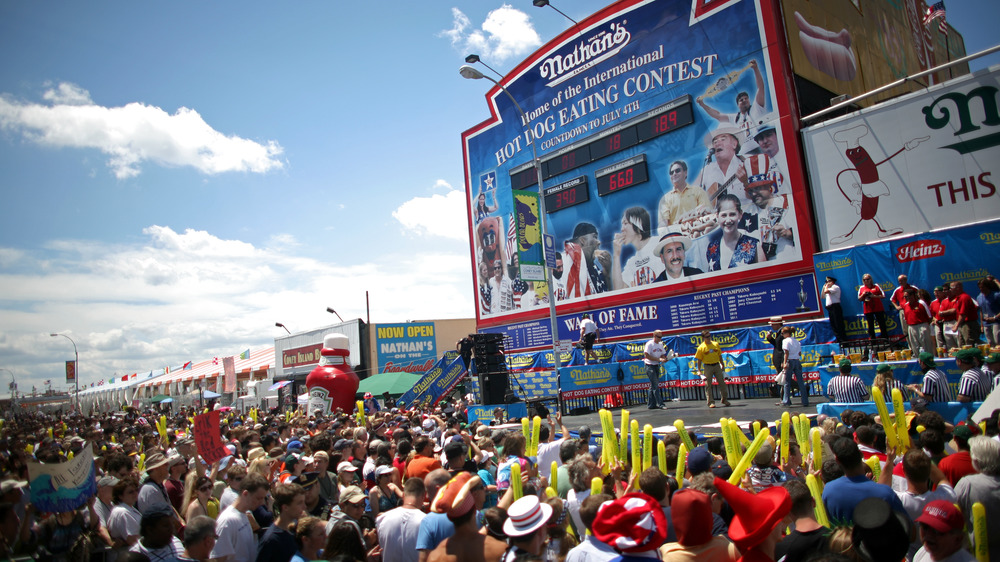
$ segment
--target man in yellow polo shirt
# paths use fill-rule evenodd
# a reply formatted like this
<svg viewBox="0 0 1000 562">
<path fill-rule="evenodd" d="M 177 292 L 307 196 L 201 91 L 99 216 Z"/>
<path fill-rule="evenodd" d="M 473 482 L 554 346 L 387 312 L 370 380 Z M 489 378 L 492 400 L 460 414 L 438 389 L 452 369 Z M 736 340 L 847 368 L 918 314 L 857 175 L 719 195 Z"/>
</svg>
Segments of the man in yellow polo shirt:
<svg viewBox="0 0 1000 562">
<path fill-rule="evenodd" d="M 713 377 L 718 385 L 723 406 L 730 406 L 728 399 L 725 377 L 725 372 L 722 362 L 722 354 L 720 346 L 712 340 L 711 332 L 706 329 L 701 332 L 704 341 L 698 346 L 695 356 L 698 366 L 698 371 L 705 380 L 705 391 L 709 408 L 716 408 L 712 391 L 712 383 Z"/>
</svg>

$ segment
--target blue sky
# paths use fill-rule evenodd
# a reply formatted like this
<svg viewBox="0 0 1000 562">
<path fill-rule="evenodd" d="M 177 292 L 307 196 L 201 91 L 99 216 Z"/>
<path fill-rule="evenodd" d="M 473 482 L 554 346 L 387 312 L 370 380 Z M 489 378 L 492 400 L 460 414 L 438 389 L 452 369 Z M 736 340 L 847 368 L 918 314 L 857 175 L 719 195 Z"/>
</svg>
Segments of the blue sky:
<svg viewBox="0 0 1000 562">
<path fill-rule="evenodd" d="M 385 2 L 211 3 L 179 2 L 0 2 L 0 160 L 3 219 L 0 223 L 0 368 L 14 371 L 22 392 L 49 379 L 62 386 L 61 362 L 73 356 L 68 340 L 48 337 L 50 331 L 70 334 L 81 350 L 81 382 L 224 355 L 269 344 L 281 332 L 277 320 L 297 332 L 332 322 L 327 305 L 346 318 L 365 317 L 365 290 L 369 290 L 373 323 L 474 315 L 464 202 L 460 132 L 486 118 L 486 83 L 463 80 L 456 70 L 471 51 L 502 73 L 570 24 L 553 10 L 534 8 L 528 0 L 511 3 L 470 1 Z M 948 21 L 963 33 L 970 53 L 990 46 L 997 36 L 985 27 L 1000 19 L 996 1 L 949 2 Z M 607 0 L 555 0 L 556 7 L 578 20 L 604 6 Z"/>
</svg>

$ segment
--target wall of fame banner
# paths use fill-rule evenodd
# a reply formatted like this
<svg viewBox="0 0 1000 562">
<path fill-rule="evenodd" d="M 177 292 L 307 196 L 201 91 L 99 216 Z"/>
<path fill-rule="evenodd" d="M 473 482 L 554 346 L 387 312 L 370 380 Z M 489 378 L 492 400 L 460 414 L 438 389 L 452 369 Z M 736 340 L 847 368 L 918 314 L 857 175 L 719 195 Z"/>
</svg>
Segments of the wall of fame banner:
<svg viewBox="0 0 1000 562">
<path fill-rule="evenodd" d="M 813 201 L 818 214 L 819 246 L 825 250 L 842 248 L 904 234 L 910 234 L 1000 217 L 1000 112 L 1000 67 L 995 67 L 804 130 L 803 135 Z"/>
<path fill-rule="evenodd" d="M 909 283 L 931 292 L 935 286 L 956 281 L 963 283 L 964 291 L 974 297 L 979 294 L 978 282 L 990 273 L 996 261 L 984 258 L 1000 253 L 1000 220 L 993 220 L 973 224 L 821 253 L 814 256 L 817 277 L 822 283 L 826 276 L 834 277 L 842 290 L 842 305 L 847 323 L 847 337 L 868 337 L 862 317 L 861 303 L 856 299 L 863 273 L 870 273 L 887 297 L 882 301 L 886 309 L 895 312 L 887 299 L 898 285 L 897 280 L 900 274 L 907 275 Z M 887 313 L 890 331 L 900 333 L 897 313 Z"/>
<path fill-rule="evenodd" d="M 494 117 L 463 133 L 472 262 L 480 328 L 543 317 L 551 297 L 561 309 L 577 311 L 725 287 L 807 272 L 813 250 L 809 211 L 785 85 L 775 88 L 776 66 L 786 64 L 777 47 L 765 44 L 766 30 L 778 22 L 771 2 L 720 0 L 624 0 L 594 14 L 532 55 L 501 81 L 518 106 L 496 86 L 486 96 Z M 521 274 L 526 266 L 515 259 L 521 245 L 519 219 L 523 205 L 516 195 L 527 190 L 540 195 L 546 212 L 539 218 L 555 241 L 554 289 Z M 726 314 L 691 312 L 668 320 L 676 328 L 716 316 L 724 322 Z M 542 190 L 531 158 L 536 151 L 541 164 Z M 792 297 L 791 313 L 801 304 Z"/>
<path fill-rule="evenodd" d="M 658 329 L 665 331 L 696 330 L 703 326 L 763 321 L 775 315 L 784 316 L 813 313 L 820 311 L 814 275 L 805 274 L 707 291 L 685 294 L 648 301 L 591 309 L 590 314 L 601 329 L 601 339 L 639 337 Z M 551 346 L 551 326 L 548 319 L 484 328 L 480 331 L 505 334 L 505 348 L 509 351 Z M 559 339 L 577 341 L 582 313 L 558 315 Z"/>
<path fill-rule="evenodd" d="M 375 341 L 379 372 L 390 372 L 401 371 L 421 373 L 431 368 L 437 358 L 435 327 L 434 322 L 414 322 L 394 324 L 378 324 L 375 328 Z"/>
</svg>

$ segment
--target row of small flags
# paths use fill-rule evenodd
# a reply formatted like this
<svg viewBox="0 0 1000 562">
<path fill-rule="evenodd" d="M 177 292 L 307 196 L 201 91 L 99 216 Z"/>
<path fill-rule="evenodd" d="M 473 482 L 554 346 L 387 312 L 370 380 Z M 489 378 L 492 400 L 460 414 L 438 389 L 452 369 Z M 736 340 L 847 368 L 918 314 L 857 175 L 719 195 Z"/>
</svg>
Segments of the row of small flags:
<svg viewBox="0 0 1000 562">
<path fill-rule="evenodd" d="M 132 373 L 134 374 L 122 376 L 120 380 L 122 383 L 137 379 L 137 373 Z M 250 349 L 248 348 L 240 353 L 239 357 L 242 361 L 250 358 Z M 180 370 L 190 370 L 193 365 L 193 361 L 186 361 L 180 368 Z M 102 379 L 95 383 L 91 383 L 90 387 L 100 386 L 104 386 L 104 380 Z M 170 373 L 172 369 L 169 367 L 164 367 L 164 374 Z M 108 381 L 109 384 L 113 384 L 117 377 L 111 377 Z M 213 364 L 217 365 L 220 359 L 216 356 L 213 360 Z M 45 384 L 47 385 L 51 384 L 51 382 L 47 380 Z M 149 376 L 152 376 L 152 371 L 150 371 Z"/>
<path fill-rule="evenodd" d="M 948 27 L 946 21 L 946 10 L 943 0 L 928 7 L 923 22 L 924 27 L 928 26 L 936 19 L 940 19 L 939 26 L 939 31 L 944 34 L 948 34 Z"/>
</svg>

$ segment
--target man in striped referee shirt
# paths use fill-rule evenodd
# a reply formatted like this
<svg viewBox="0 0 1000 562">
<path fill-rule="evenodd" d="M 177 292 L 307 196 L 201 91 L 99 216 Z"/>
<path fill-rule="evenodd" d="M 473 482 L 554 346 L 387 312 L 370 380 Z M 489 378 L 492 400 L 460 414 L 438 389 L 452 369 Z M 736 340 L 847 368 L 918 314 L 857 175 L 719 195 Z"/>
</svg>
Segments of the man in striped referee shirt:
<svg viewBox="0 0 1000 562">
<path fill-rule="evenodd" d="M 948 384 L 946 375 L 942 371 L 938 369 L 932 353 L 926 351 L 918 355 L 918 363 L 924 375 L 923 384 L 911 384 L 906 387 L 928 402 L 949 402 L 953 400 L 951 390 Z"/>
<path fill-rule="evenodd" d="M 840 374 L 832 378 L 827 386 L 826 393 L 832 402 L 841 403 L 858 403 L 867 401 L 869 392 L 862 380 L 857 376 L 852 374 L 852 365 L 850 359 L 844 358 L 838 364 Z"/>
<path fill-rule="evenodd" d="M 955 355 L 956 365 L 964 371 L 959 383 L 957 402 L 979 402 L 984 400 L 989 393 L 992 382 L 988 380 L 980 368 L 981 351 L 977 348 L 959 350 Z"/>
</svg>

